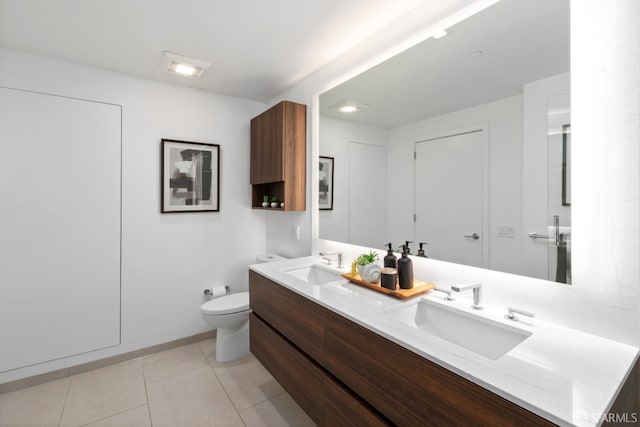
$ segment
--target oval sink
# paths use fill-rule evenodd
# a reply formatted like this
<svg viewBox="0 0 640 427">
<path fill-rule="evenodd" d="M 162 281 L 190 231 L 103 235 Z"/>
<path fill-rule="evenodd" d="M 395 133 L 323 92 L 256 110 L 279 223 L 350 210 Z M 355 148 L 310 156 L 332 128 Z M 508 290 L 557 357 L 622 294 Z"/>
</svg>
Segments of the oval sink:
<svg viewBox="0 0 640 427">
<path fill-rule="evenodd" d="M 327 285 L 329 284 L 346 282 L 347 280 L 341 277 L 339 273 L 318 264 L 313 264 L 308 266 L 293 269 L 285 271 L 286 273 L 311 285 L 316 286 Z"/>
<path fill-rule="evenodd" d="M 430 334 L 490 359 L 496 360 L 503 356 L 529 337 L 532 333 L 478 316 L 450 307 L 424 299 L 408 306 L 404 306 L 387 311 L 386 315 L 394 320 L 410 326 L 422 332 Z"/>
</svg>

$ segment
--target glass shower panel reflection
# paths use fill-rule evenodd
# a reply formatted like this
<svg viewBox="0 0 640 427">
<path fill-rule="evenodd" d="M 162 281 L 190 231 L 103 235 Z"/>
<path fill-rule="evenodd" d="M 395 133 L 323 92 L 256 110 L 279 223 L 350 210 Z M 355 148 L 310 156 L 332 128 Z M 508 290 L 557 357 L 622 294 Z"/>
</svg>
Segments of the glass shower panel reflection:
<svg viewBox="0 0 640 427">
<path fill-rule="evenodd" d="M 548 253 L 548 279 L 557 282 L 571 284 L 571 184 L 570 175 L 571 163 L 570 159 L 571 145 L 570 94 L 564 94 L 548 98 L 548 107 L 548 225 L 549 240 Z"/>
</svg>

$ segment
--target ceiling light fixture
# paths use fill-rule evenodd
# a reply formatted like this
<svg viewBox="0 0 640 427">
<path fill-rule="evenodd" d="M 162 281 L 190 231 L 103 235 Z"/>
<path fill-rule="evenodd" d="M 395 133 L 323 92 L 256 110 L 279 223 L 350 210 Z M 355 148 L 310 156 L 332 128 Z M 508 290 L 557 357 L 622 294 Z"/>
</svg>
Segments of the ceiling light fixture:
<svg viewBox="0 0 640 427">
<path fill-rule="evenodd" d="M 331 109 L 342 113 L 349 114 L 353 113 L 358 112 L 368 107 L 368 105 L 357 102 L 352 100 L 347 99 L 340 102 L 329 107 Z"/>
<path fill-rule="evenodd" d="M 192 58 L 166 51 L 164 50 L 162 60 L 162 67 L 168 71 L 185 77 L 195 78 L 199 78 L 203 71 L 211 66 L 211 63 L 198 59 Z"/>
</svg>

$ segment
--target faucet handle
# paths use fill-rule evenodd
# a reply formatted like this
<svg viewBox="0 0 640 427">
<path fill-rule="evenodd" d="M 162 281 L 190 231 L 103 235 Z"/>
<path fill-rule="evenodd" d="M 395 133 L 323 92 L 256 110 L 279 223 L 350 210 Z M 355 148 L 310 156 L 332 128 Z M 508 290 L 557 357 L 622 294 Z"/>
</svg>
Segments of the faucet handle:
<svg viewBox="0 0 640 427">
<path fill-rule="evenodd" d="M 533 318 L 534 316 L 535 318 L 535 314 L 530 312 L 515 308 L 511 307 L 508 307 L 508 313 L 505 317 L 509 319 L 514 321 L 518 321 L 519 318 L 515 315 L 516 313 L 522 315 Z"/>
<path fill-rule="evenodd" d="M 453 301 L 456 299 L 452 297 L 452 291 L 450 290 L 440 288 L 436 286 L 431 290 L 436 291 L 446 294 L 445 300 L 448 301 Z"/>
</svg>

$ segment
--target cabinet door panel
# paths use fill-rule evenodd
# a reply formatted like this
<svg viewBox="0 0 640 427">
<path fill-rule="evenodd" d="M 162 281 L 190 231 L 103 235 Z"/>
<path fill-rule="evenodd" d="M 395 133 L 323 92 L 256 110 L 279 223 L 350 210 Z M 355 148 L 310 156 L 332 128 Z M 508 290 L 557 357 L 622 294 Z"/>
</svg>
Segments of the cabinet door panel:
<svg viewBox="0 0 640 427">
<path fill-rule="evenodd" d="M 325 425 L 328 427 L 362 427 L 360 426 L 375 427 L 392 426 L 392 424 L 378 413 L 365 402 L 342 385 L 326 374 L 325 379 Z"/>
<path fill-rule="evenodd" d="M 253 311 L 308 355 L 321 364 L 323 359 L 323 347 L 324 333 L 323 318 L 326 311 L 324 308 L 250 270 L 250 305 Z"/>
<path fill-rule="evenodd" d="M 251 120 L 251 162 L 250 166 L 251 184 L 258 184 L 284 181 L 284 148 L 283 144 L 284 118 L 284 104 L 277 105 Z"/>
<path fill-rule="evenodd" d="M 325 368 L 351 389 L 396 424 L 401 425 L 465 426 L 469 425 L 500 426 L 525 425 L 530 426 L 552 426 L 549 422 L 457 375 L 364 328 L 333 313 L 327 312 L 325 328 Z"/>
<path fill-rule="evenodd" d="M 315 363 L 287 341 L 256 315 L 252 313 L 250 317 L 250 323 L 251 351 L 254 355 L 286 390 L 315 423 L 321 426 L 324 425 L 324 373 Z"/>
</svg>

